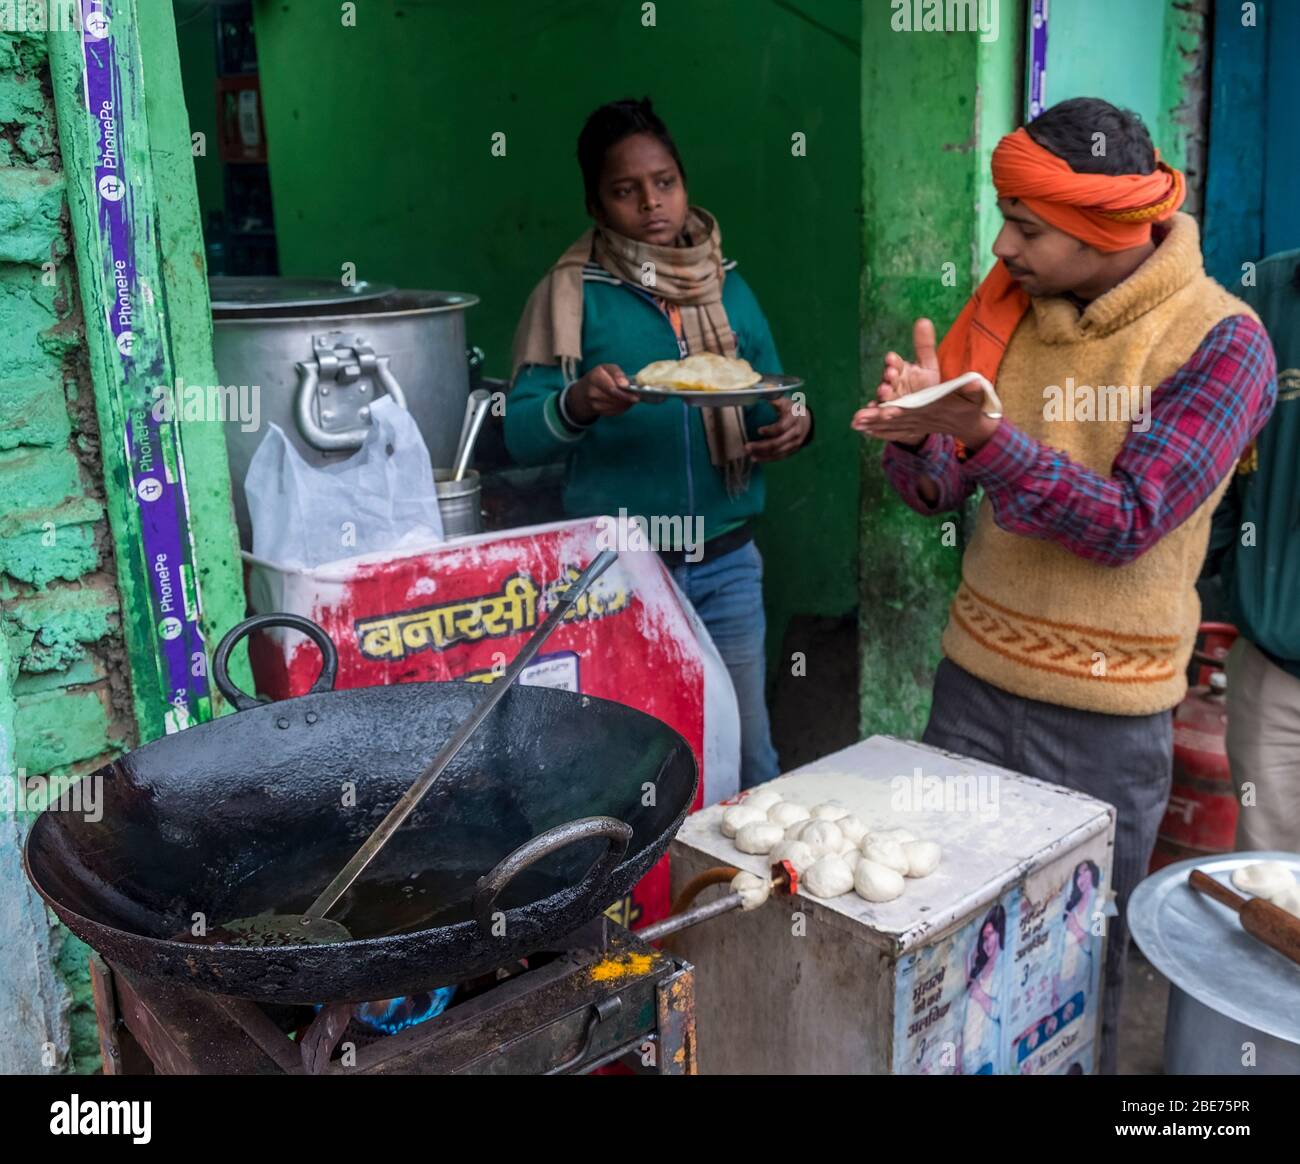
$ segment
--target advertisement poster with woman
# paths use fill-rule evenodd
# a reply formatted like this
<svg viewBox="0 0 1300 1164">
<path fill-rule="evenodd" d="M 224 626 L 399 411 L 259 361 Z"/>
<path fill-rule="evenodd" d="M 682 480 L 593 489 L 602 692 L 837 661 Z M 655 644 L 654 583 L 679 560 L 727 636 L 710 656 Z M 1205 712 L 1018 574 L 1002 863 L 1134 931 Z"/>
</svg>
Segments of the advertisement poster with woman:
<svg viewBox="0 0 1300 1164">
<path fill-rule="evenodd" d="M 901 961 L 895 1008 L 894 1071 L 909 1074 L 1045 1074 L 1091 1072 L 1098 1019 L 1100 975 L 1104 949 L 1108 862 L 1103 838 L 1036 872 L 976 913 L 968 923 L 938 942 L 907 956 Z"/>
<path fill-rule="evenodd" d="M 1006 1061 L 1003 1026 L 1006 1002 L 1011 986 L 1007 947 L 1008 915 L 1014 911 L 1018 890 L 1012 890 L 966 925 L 948 937 L 905 958 L 901 964 L 895 1010 L 895 1072 L 909 1074 L 1000 1074 Z"/>
<path fill-rule="evenodd" d="M 1058 1071 L 1093 1038 L 1098 1013 L 1100 976 L 1104 947 L 1106 899 L 1102 883 L 1102 867 L 1097 859 L 1075 853 L 1064 867 L 1067 876 L 1060 878 L 1061 865 L 1053 867 L 1056 874 L 1037 908 L 1027 893 L 1021 899 L 1022 968 L 1018 970 L 1011 1051 L 1013 1072 L 1037 1074 Z"/>
</svg>

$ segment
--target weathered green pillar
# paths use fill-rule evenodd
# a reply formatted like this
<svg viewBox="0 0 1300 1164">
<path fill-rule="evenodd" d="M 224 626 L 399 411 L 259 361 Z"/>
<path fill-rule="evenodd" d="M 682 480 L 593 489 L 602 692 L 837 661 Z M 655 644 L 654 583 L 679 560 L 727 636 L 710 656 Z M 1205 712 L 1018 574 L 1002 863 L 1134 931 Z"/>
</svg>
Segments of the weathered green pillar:
<svg viewBox="0 0 1300 1164">
<path fill-rule="evenodd" d="M 910 357 L 912 323 L 917 316 L 930 316 L 942 335 L 989 266 L 999 216 L 987 166 L 993 145 L 1018 123 L 1024 7 L 1014 0 L 1002 0 L 994 36 L 984 40 L 978 31 L 897 31 L 890 25 L 897 8 L 887 0 L 864 0 L 862 43 L 864 257 L 861 342 L 863 401 L 873 398 L 885 352 L 893 348 Z M 880 467 L 881 445 L 871 440 L 863 447 L 860 564 L 861 727 L 864 734 L 887 732 L 915 738 L 923 730 L 948 603 L 960 577 L 961 530 L 951 517 L 925 519 L 905 507 L 886 482 Z"/>
<path fill-rule="evenodd" d="M 183 99 L 171 4 L 153 0 L 111 0 L 101 38 L 94 43 L 71 31 L 49 33 L 51 70 L 102 449 L 104 489 L 116 556 L 124 635 L 130 657 L 134 714 L 143 739 L 210 717 L 216 700 L 207 675 L 207 659 L 221 633 L 242 616 L 244 602 L 221 417 L 209 408 L 187 409 L 147 432 L 158 388 L 205 391 L 218 384 L 212 360 L 210 310 L 189 132 Z"/>
</svg>

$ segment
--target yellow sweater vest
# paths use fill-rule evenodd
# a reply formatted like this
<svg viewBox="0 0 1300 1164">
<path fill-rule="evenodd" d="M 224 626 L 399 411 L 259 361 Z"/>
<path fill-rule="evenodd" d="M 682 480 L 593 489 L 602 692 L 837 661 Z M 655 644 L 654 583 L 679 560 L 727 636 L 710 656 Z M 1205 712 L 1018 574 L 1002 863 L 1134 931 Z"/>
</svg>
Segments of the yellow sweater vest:
<svg viewBox="0 0 1300 1164">
<path fill-rule="evenodd" d="M 1139 715 L 1168 710 L 1182 699 L 1201 609 L 1194 585 L 1205 555 L 1212 511 L 1230 481 L 1230 473 L 1189 519 L 1132 562 L 1115 568 L 1087 561 L 1052 542 L 1009 534 L 996 526 L 988 498 L 983 498 L 942 642 L 944 653 L 957 664 L 1001 690 L 1058 705 L 1112 714 Z M 1153 389 L 1188 361 L 1211 329 L 1225 318 L 1254 312 L 1204 274 L 1195 219 L 1179 213 L 1153 255 L 1128 279 L 1089 305 L 1082 314 L 1064 297 L 1034 299 L 1007 347 L 996 381 L 1006 417 L 1029 435 L 1105 477 Z M 1093 397 L 1097 419 L 1068 402 Z"/>
</svg>

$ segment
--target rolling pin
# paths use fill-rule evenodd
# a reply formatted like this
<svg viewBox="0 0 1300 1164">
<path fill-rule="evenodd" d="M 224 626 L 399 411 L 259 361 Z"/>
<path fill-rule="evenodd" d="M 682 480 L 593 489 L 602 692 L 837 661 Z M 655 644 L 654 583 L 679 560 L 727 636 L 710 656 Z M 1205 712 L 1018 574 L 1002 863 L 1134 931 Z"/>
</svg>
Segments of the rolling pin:
<svg viewBox="0 0 1300 1164">
<path fill-rule="evenodd" d="M 1200 870 L 1192 870 L 1189 875 L 1189 885 L 1239 913 L 1243 930 L 1300 965 L 1300 920 L 1263 898 L 1244 898 Z"/>
</svg>

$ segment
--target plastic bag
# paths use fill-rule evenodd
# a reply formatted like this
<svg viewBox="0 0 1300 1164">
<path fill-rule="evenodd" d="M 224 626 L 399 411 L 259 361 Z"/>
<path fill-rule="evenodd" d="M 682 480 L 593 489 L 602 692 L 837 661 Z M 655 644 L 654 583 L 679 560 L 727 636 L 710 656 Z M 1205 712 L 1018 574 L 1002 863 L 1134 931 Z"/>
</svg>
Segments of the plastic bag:
<svg viewBox="0 0 1300 1164">
<path fill-rule="evenodd" d="M 730 674 L 703 621 L 668 569 L 661 564 L 663 575 L 672 586 L 695 634 L 702 658 L 704 675 L 703 808 L 736 796 L 740 790 L 741 730 L 738 701 Z"/>
<path fill-rule="evenodd" d="M 278 426 L 273 424 L 254 454 L 244 481 L 253 534 L 253 556 L 282 564 L 312 567 L 364 554 L 401 549 L 443 540 L 443 527 L 428 449 L 413 417 L 387 395 L 371 405 L 371 425 L 361 449 L 347 459 L 321 466 L 309 465 Z"/>
</svg>

